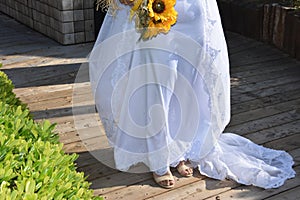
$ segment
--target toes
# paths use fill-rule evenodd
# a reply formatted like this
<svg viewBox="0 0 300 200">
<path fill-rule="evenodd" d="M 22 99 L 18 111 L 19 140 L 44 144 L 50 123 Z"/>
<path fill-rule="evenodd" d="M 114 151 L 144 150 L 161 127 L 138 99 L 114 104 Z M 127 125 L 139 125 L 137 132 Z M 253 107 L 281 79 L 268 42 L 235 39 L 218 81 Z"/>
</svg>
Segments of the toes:
<svg viewBox="0 0 300 200">
<path fill-rule="evenodd" d="M 183 175 L 188 175 L 189 173 L 188 169 L 187 169 L 183 171 Z"/>
<path fill-rule="evenodd" d="M 193 173 L 192 169 L 190 168 L 186 170 L 185 171 L 185 175 L 189 175 Z"/>
<path fill-rule="evenodd" d="M 174 185 L 174 182 L 171 180 L 164 180 L 166 181 L 161 181 L 159 184 L 166 186 L 170 186 Z"/>
<path fill-rule="evenodd" d="M 174 185 L 174 181 L 170 180 L 168 181 L 166 182 L 168 182 L 168 186 L 170 186 Z"/>
<path fill-rule="evenodd" d="M 175 184 L 174 180 L 170 180 L 170 185 L 174 185 Z"/>
<path fill-rule="evenodd" d="M 181 161 L 178 165 L 177 168 L 179 172 L 182 176 L 191 176 L 193 173 L 193 168 L 189 167 L 188 166 L 185 161 Z M 181 169 L 184 168 L 186 169 L 183 169 L 181 172 L 180 167 Z"/>
<path fill-rule="evenodd" d="M 173 176 L 172 176 L 171 172 L 170 172 L 166 173 L 166 174 L 162 176 L 156 175 L 154 172 L 153 175 L 154 179 L 158 185 L 159 184 L 161 187 L 165 188 L 169 188 L 168 189 L 173 187 L 175 185 L 175 181 Z"/>
</svg>

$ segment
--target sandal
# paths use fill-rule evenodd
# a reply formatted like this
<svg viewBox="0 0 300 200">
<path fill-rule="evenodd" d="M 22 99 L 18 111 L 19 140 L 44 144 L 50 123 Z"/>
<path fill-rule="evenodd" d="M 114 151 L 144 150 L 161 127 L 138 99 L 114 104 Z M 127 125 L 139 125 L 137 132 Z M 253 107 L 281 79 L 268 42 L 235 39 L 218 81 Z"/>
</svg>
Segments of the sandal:
<svg viewBox="0 0 300 200">
<path fill-rule="evenodd" d="M 175 184 L 175 179 L 174 178 L 170 171 L 168 171 L 167 174 L 161 176 L 157 175 L 154 173 L 153 172 L 153 177 L 156 183 L 160 186 L 164 188 L 169 189 L 173 188 Z M 169 181 L 169 184 L 167 185 L 161 184 L 162 181 Z M 170 186 L 170 181 L 173 181 L 174 183 L 171 185 Z"/>
<path fill-rule="evenodd" d="M 193 174 L 193 168 L 191 164 L 187 164 L 185 161 L 181 161 L 178 165 L 176 168 L 177 168 L 177 170 L 181 176 L 187 177 L 191 177 Z M 192 169 L 192 172 L 186 174 L 186 172 L 188 169 Z M 183 165 L 181 162 L 184 162 Z"/>
</svg>

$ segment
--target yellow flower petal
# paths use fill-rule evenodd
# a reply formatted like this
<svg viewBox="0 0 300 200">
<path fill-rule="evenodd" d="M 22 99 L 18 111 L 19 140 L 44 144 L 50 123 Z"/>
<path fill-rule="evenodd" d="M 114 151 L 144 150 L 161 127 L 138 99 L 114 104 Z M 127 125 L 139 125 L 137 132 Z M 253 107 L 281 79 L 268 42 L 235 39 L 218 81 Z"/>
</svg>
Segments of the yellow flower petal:
<svg viewBox="0 0 300 200">
<path fill-rule="evenodd" d="M 176 11 L 174 7 L 176 3 L 176 0 L 160 0 L 165 4 L 165 8 L 163 12 L 159 13 L 154 12 L 153 7 L 152 7 L 155 0 L 149 0 L 147 8 L 148 8 L 150 19 L 149 25 L 149 29 L 153 29 L 157 31 L 150 30 L 152 31 L 147 31 L 147 34 L 153 37 L 160 33 L 166 33 L 170 30 L 171 26 L 175 24 L 176 22 L 178 13 Z"/>
</svg>

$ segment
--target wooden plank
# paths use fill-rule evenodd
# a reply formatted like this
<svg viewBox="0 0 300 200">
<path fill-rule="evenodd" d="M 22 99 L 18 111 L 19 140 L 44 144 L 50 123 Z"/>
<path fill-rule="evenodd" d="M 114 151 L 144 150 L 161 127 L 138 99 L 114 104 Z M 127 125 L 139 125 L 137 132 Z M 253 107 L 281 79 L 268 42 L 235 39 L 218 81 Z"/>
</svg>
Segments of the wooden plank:
<svg viewBox="0 0 300 200">
<path fill-rule="evenodd" d="M 263 145 L 265 146 L 272 149 L 277 149 L 281 150 L 290 151 L 296 149 L 300 147 L 300 134 L 295 134 L 290 136 L 277 140 L 270 142 Z"/>
<path fill-rule="evenodd" d="M 295 161 L 294 167 L 297 166 L 299 166 L 300 164 L 300 147 L 296 148 L 298 149 L 294 149 L 290 151 L 289 150 L 289 154 L 293 157 L 294 163 Z M 298 176 L 299 176 L 299 174 L 295 175 Z"/>
<path fill-rule="evenodd" d="M 59 112 L 62 112 L 58 109 L 66 109 L 62 111 L 65 112 L 69 112 L 71 115 L 72 111 L 72 107 L 71 108 L 68 106 L 72 106 L 71 101 L 72 101 L 72 98 L 69 96 L 65 97 L 63 97 L 56 99 L 54 99 L 47 101 L 31 103 L 29 104 L 29 108 L 33 113 L 36 111 L 42 111 L 46 110 L 55 109 Z M 59 117 L 59 113 L 55 113 L 58 115 Z M 55 103 L 55 104 L 52 103 L 56 102 Z M 46 115 L 47 117 L 47 114 Z"/>
<path fill-rule="evenodd" d="M 33 115 L 35 119 L 47 119 L 66 116 L 69 115 L 79 115 L 84 114 L 95 113 L 96 111 L 95 107 L 95 103 L 92 97 L 84 96 L 76 97 L 77 99 L 75 100 L 81 100 L 77 98 L 82 98 L 85 100 L 81 102 L 75 102 L 74 104 L 74 98 L 70 97 L 71 96 L 67 96 L 65 97 L 61 97 L 56 99 L 46 100 L 45 100 L 41 102 L 29 103 L 29 109 L 31 110 L 31 114 Z"/>
<path fill-rule="evenodd" d="M 239 103 L 253 100 L 277 94 L 283 93 L 289 91 L 295 91 L 299 90 L 300 86 L 300 81 L 296 81 L 298 82 L 287 83 L 289 84 L 278 85 L 277 87 L 264 88 L 266 89 L 261 90 L 257 90 L 250 92 L 240 93 L 240 95 L 235 95 L 231 96 L 231 101 L 232 105 Z"/>
<path fill-rule="evenodd" d="M 104 196 L 104 194 L 111 192 L 113 193 L 120 192 L 116 190 L 118 190 L 124 188 L 131 191 L 133 186 L 129 187 L 127 186 L 131 185 L 136 184 L 140 187 L 144 187 L 138 183 L 147 180 L 152 179 L 152 175 L 150 173 L 136 174 L 123 172 L 121 173 L 114 174 L 100 178 L 97 179 L 92 182 L 91 188 L 94 189 L 94 194 Z M 111 195 L 105 195 L 105 198 L 107 198 Z M 162 188 L 158 188 L 160 191 L 164 189 Z"/>
<path fill-rule="evenodd" d="M 225 131 L 226 132 L 230 132 L 237 133 L 241 135 L 253 133 L 265 130 L 265 129 L 269 129 L 274 127 L 279 126 L 290 123 L 294 121 L 298 121 L 300 118 L 300 113 L 296 112 L 296 110 L 292 110 L 290 111 L 284 112 L 269 116 L 263 118 L 257 119 L 236 125 L 228 126 Z"/>
<path fill-rule="evenodd" d="M 87 88 L 86 93 L 84 94 L 74 94 L 77 92 L 73 90 L 69 90 L 68 92 L 62 91 L 62 92 L 52 92 L 47 95 L 54 95 L 52 96 L 54 97 L 47 99 L 42 99 L 41 101 L 37 101 L 37 100 L 40 96 L 41 95 L 37 95 L 33 97 L 33 102 L 27 101 L 23 101 L 26 103 L 30 103 L 29 107 L 30 107 L 32 111 L 37 111 L 47 109 L 67 108 L 74 107 L 74 108 L 83 106 L 87 107 L 92 106 L 94 106 L 94 100 L 91 93 L 90 88 Z M 62 95 L 60 96 L 53 96 L 56 95 L 60 93 Z M 21 98 L 22 100 L 25 98 Z"/>
<path fill-rule="evenodd" d="M 261 144 L 265 143 L 282 138 L 293 135 L 294 134 L 299 134 L 300 132 L 300 120 L 296 121 L 294 121 L 286 124 L 277 126 L 267 129 L 263 130 L 253 133 L 245 135 L 245 137 L 246 137 L 251 140 L 255 143 Z"/>
<path fill-rule="evenodd" d="M 227 44 L 229 51 L 229 53 L 230 55 L 244 51 L 254 46 L 259 46 L 263 44 L 252 39 L 243 37 L 240 35 L 230 32 L 227 33 L 225 33 L 225 37 L 227 38 Z"/>
<path fill-rule="evenodd" d="M 71 97 L 74 95 L 76 95 L 75 97 L 85 96 L 86 95 L 91 94 L 90 82 L 82 82 L 84 83 L 80 83 L 62 84 L 51 85 L 41 86 L 31 87 L 21 88 L 15 88 L 14 91 L 20 99 L 21 98 L 24 102 L 31 103 L 35 103 L 41 101 L 46 101 L 60 98 Z"/>
<path fill-rule="evenodd" d="M 263 61 L 270 61 L 276 59 L 288 57 L 288 55 L 286 54 L 282 54 L 279 50 L 269 47 L 271 46 L 265 45 L 263 45 L 258 48 L 254 48 L 250 49 L 245 53 L 243 52 L 237 53 L 233 55 L 229 55 L 230 60 L 231 62 L 231 66 L 240 66 L 259 63 Z"/>
<path fill-rule="evenodd" d="M 92 113 L 96 113 L 95 105 L 94 105 L 92 99 L 89 105 L 83 106 L 65 107 L 64 101 L 60 102 L 58 100 L 58 104 L 61 103 L 61 105 L 54 105 L 58 107 L 52 108 L 54 107 L 50 108 L 49 105 L 41 105 L 46 107 L 44 108 L 40 108 L 40 110 L 35 110 L 38 108 L 30 106 L 29 105 L 30 110 L 34 110 L 35 111 L 31 111 L 31 113 L 35 120 L 46 119 L 50 119 L 50 120 L 54 118 L 61 117 L 69 116 L 73 116 L 75 115 L 74 112 L 76 112 L 76 115 L 83 114 Z M 81 112 L 83 113 L 78 113 Z"/>
<path fill-rule="evenodd" d="M 150 200 L 150 199 L 168 200 L 175 199 L 173 200 L 182 199 L 204 199 L 211 196 L 216 195 L 225 191 L 229 190 L 234 187 L 236 187 L 240 185 L 235 182 L 228 180 L 220 181 L 207 178 L 204 179 L 199 181 L 200 180 L 185 185 L 174 190 L 171 190 L 164 193 L 162 193 L 150 198 L 146 198 Z"/>
<path fill-rule="evenodd" d="M 105 149 L 109 148 L 109 144 L 106 136 L 103 136 L 101 137 L 90 138 L 83 140 L 82 141 L 79 137 L 79 141 L 74 142 L 67 144 L 65 144 L 63 148 L 65 152 L 70 153 L 80 153 L 88 151 L 96 151 L 101 150 L 105 151 Z M 101 134 L 101 132 L 97 132 L 100 134 Z"/>
<path fill-rule="evenodd" d="M 295 99 L 297 100 L 294 100 L 277 104 L 249 111 L 233 115 L 230 124 L 230 126 L 236 125 L 257 119 L 258 119 L 278 114 L 284 112 L 298 109 L 300 104 L 300 99 Z"/>
<path fill-rule="evenodd" d="M 36 102 L 30 98 L 35 98 L 35 96 L 40 95 L 41 99 L 42 97 L 44 101 L 46 98 L 47 100 L 47 95 L 53 93 L 57 92 L 61 92 L 63 93 L 65 92 L 70 94 L 73 89 L 74 84 L 57 84 L 55 85 L 50 85 L 33 87 L 19 88 L 15 88 L 13 92 L 17 94 L 17 96 L 25 100 L 26 101 L 31 102 L 29 101 Z M 54 95 L 49 95 L 48 98 L 57 98 L 52 96 Z"/>
<path fill-rule="evenodd" d="M 2 57 L 3 69 L 9 69 L 25 67 L 37 67 L 42 66 L 59 64 L 76 63 L 82 63 L 87 61 L 86 55 L 90 52 L 91 48 L 91 47 L 78 46 L 76 47 L 78 48 L 74 47 L 67 49 L 55 48 L 49 48 L 52 50 L 47 50 L 47 47 L 38 50 L 26 52 L 23 54 L 17 54 L 5 56 Z M 82 52 L 79 50 L 83 48 Z M 70 57 L 71 54 L 71 59 Z"/>
<path fill-rule="evenodd" d="M 295 90 L 285 91 L 286 92 L 279 93 L 272 95 L 263 97 L 248 101 L 232 104 L 231 111 L 231 112 L 233 115 L 237 114 L 251 110 L 257 109 L 269 106 L 273 104 L 277 104 L 290 101 L 295 100 L 300 98 L 300 93 L 294 91 L 297 90 L 297 86 L 295 86 Z"/>
<path fill-rule="evenodd" d="M 27 68 L 21 68 L 13 70 L 3 70 L 13 82 L 16 88 L 21 87 L 49 85 L 74 83 L 75 79 L 75 76 L 80 66 L 79 64 L 74 64 L 70 65 L 53 66 L 34 68 L 35 69 Z"/>
<path fill-rule="evenodd" d="M 41 45 L 38 43 L 37 43 L 30 45 L 30 47 L 27 46 L 29 45 L 23 44 L 15 45 L 14 47 L 8 48 L 7 48 L 0 53 L 7 55 L 12 55 L 18 53 L 25 53 L 29 51 L 29 49 L 32 50 L 37 50 L 41 49 Z"/>
<path fill-rule="evenodd" d="M 91 127 L 84 129 L 77 130 L 70 132 L 64 133 L 60 133 L 60 141 L 66 146 L 71 143 L 80 142 L 80 143 L 84 141 L 81 140 L 93 139 L 91 141 L 98 143 L 99 142 L 99 144 L 101 140 L 100 136 L 104 136 L 104 131 L 102 126 L 94 126 L 96 127 Z M 97 138 L 97 141 L 95 141 L 95 138 Z M 99 137 L 99 141 L 98 140 Z M 87 142 L 89 142 L 88 140 Z"/>
<path fill-rule="evenodd" d="M 76 161 L 75 161 L 78 168 L 78 169 L 84 169 L 84 168 L 89 166 L 92 165 L 96 164 L 100 161 L 98 160 L 89 152 L 81 152 L 83 153 L 78 153 L 79 156 Z M 86 171 L 84 172 L 88 173 L 88 171 Z M 83 171 L 85 170 L 81 170 Z"/>
<path fill-rule="evenodd" d="M 56 123 L 57 125 L 56 129 L 58 132 L 58 129 L 60 133 L 66 133 L 71 132 L 75 130 L 79 130 L 87 128 L 97 127 L 101 127 L 101 124 L 100 119 L 97 113 L 88 113 L 90 114 L 85 114 L 73 116 L 68 116 L 52 118 L 48 119 L 49 120 L 53 123 Z M 75 120 L 75 124 L 74 122 Z"/>
<path fill-rule="evenodd" d="M 234 75 L 236 73 L 245 73 L 245 71 L 247 76 L 247 72 L 251 74 L 250 71 L 251 71 L 254 73 L 259 70 L 263 70 L 267 71 L 272 69 L 274 65 L 275 69 L 281 66 L 289 65 L 291 63 L 292 67 L 293 66 L 298 64 L 292 64 L 297 62 L 288 58 L 284 57 L 285 58 L 277 58 L 260 62 L 260 63 L 241 65 L 235 65 L 237 66 L 230 65 L 230 69 L 231 75 Z"/>
<path fill-rule="evenodd" d="M 294 67 L 290 67 L 290 69 L 288 70 L 277 71 L 268 73 L 266 73 L 262 76 L 263 75 L 258 75 L 242 78 L 238 78 L 238 83 L 234 85 L 232 85 L 232 88 L 234 88 L 232 95 L 236 95 L 237 93 L 244 92 L 248 92 L 274 86 L 274 87 L 279 85 L 286 84 L 291 82 L 295 82 L 300 80 L 300 68 L 296 66 Z"/>
<path fill-rule="evenodd" d="M 49 86 L 49 85 L 44 86 L 32 87 L 20 88 L 16 88 L 14 91 L 20 99 L 28 104 L 31 104 L 41 102 L 45 102 L 61 98 L 71 98 L 72 96 L 73 88 L 73 84 L 60 84 L 58 85 L 53 85 Z"/>
<path fill-rule="evenodd" d="M 277 71 L 288 70 L 290 67 L 299 66 L 299 62 L 292 60 L 288 58 L 282 58 L 284 59 L 280 59 L 268 61 L 252 65 L 247 65 L 239 67 L 240 66 L 230 67 L 231 77 L 239 77 L 237 78 L 243 77 L 247 77 L 255 75 L 259 75 L 259 74 L 263 75 L 266 73 L 274 72 Z"/>
<path fill-rule="evenodd" d="M 226 199 L 237 199 L 250 200 L 265 199 L 265 198 L 273 196 L 273 195 L 281 193 L 281 192 L 289 190 L 295 187 L 299 186 L 300 181 L 300 177 L 299 175 L 295 177 L 295 178 L 287 180 L 284 185 L 276 189 L 271 189 L 265 190 L 257 187 L 249 186 L 242 186 L 229 190 L 226 192 L 218 194 L 206 199 L 207 200 Z M 296 173 L 299 174 L 300 172 L 300 168 L 298 165 L 295 169 Z"/>
<path fill-rule="evenodd" d="M 229 55 L 233 55 L 241 53 L 250 50 L 248 49 L 256 48 L 260 48 L 263 44 L 258 42 L 251 39 L 246 39 L 236 37 L 234 40 L 230 41 L 227 42 L 228 46 Z"/>
<path fill-rule="evenodd" d="M 294 188 L 284 192 L 277 195 L 266 198 L 265 200 L 293 200 L 300 199 L 300 186 Z"/>
<path fill-rule="evenodd" d="M 0 49 L 5 49 L 11 46 L 11 45 L 15 47 L 13 48 L 17 48 L 18 46 L 31 45 L 29 46 L 36 44 L 36 41 L 23 40 L 25 39 L 23 38 L 18 38 L 15 36 L 12 36 L 10 37 L 1 38 L 0 36 L 0 41 L 4 41 L 5 42 L 1 42 L 0 47 Z M 2 50 L 1 52 L 5 53 L 7 52 Z"/>
<path fill-rule="evenodd" d="M 100 161 L 97 159 L 95 158 L 93 159 L 94 163 L 90 163 L 89 165 L 83 167 L 79 167 L 77 171 L 84 172 L 87 177 L 87 180 L 91 182 L 92 181 L 105 176 L 109 176 L 113 174 L 119 173 L 119 171 L 115 169 L 111 168 L 104 164 Z"/>
<path fill-rule="evenodd" d="M 260 94 L 261 92 L 262 91 L 269 88 L 276 88 L 282 85 L 290 84 L 294 84 L 296 82 L 300 81 L 300 73 L 295 73 L 294 71 L 294 74 L 290 76 L 286 76 L 274 79 L 269 79 L 264 81 L 258 82 L 247 82 L 249 81 L 247 80 L 244 81 L 249 83 L 245 84 L 242 84 L 232 89 L 231 96 L 232 98 L 237 95 L 246 94 Z M 298 78 L 297 75 L 297 74 L 299 74 Z M 296 90 L 295 88 L 294 92 Z M 299 91 L 300 93 L 300 88 Z"/>
<path fill-rule="evenodd" d="M 78 153 L 87 152 L 88 150 L 84 144 L 80 141 L 79 142 L 71 143 L 72 144 L 67 144 L 63 146 L 63 150 L 67 153 Z"/>
<path fill-rule="evenodd" d="M 28 55 L 25 54 L 23 55 L 18 54 L 5 56 L 2 57 L 3 69 L 10 69 L 26 67 L 37 67 L 48 62 L 52 61 L 54 59 L 50 56 L 58 56 L 61 54 L 52 54 L 48 55 L 47 56 L 46 51 L 44 56 L 39 56 L 38 54 L 40 53 L 34 53 L 27 52 L 30 54 Z M 40 49 L 39 52 L 44 52 L 44 49 Z"/>
<path fill-rule="evenodd" d="M 142 181 L 140 177 L 136 177 L 136 179 L 134 180 L 128 181 L 126 185 L 129 183 L 131 184 L 129 188 L 127 187 L 120 187 L 116 188 L 112 191 L 111 188 L 105 188 L 100 191 L 102 192 L 96 193 L 104 197 L 106 199 L 119 199 L 123 198 L 128 199 L 145 199 L 152 196 L 165 192 L 166 192 L 166 189 L 159 187 L 153 180 L 152 175 L 151 173 L 147 173 L 143 175 L 146 177 Z M 177 178 L 180 176 L 175 172 L 172 173 L 174 174 L 176 181 L 176 188 L 179 187 L 193 183 L 193 182 L 201 180 L 200 179 L 205 178 L 198 173 L 195 177 L 185 178 L 181 178 L 183 177 Z M 121 176 L 121 174 L 115 174 L 115 176 Z M 131 175 L 136 176 L 136 173 Z"/>
<path fill-rule="evenodd" d="M 281 71 L 288 73 L 289 69 L 299 67 L 300 63 L 299 61 L 292 60 L 285 58 L 283 59 L 275 60 L 271 61 L 267 61 L 262 63 L 252 64 L 248 64 L 250 65 L 232 67 L 230 68 L 231 74 L 232 77 L 246 78 L 251 77 L 259 75 L 274 74 L 276 75 L 276 72 Z"/>
</svg>

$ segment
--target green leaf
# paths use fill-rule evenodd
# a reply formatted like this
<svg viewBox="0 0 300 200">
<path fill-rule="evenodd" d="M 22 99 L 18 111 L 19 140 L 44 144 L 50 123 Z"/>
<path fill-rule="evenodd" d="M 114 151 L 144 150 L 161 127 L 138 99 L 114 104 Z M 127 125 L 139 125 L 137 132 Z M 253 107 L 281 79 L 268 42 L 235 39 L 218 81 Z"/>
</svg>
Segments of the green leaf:
<svg viewBox="0 0 300 200">
<path fill-rule="evenodd" d="M 38 200 L 38 195 L 33 193 L 29 194 L 25 194 L 24 199 L 25 200 Z"/>
<path fill-rule="evenodd" d="M 59 200 L 63 199 L 64 193 L 62 193 L 54 198 L 56 199 L 54 200 Z"/>
<path fill-rule="evenodd" d="M 34 136 L 36 139 L 38 137 L 39 133 L 34 127 L 33 129 L 32 127 L 31 132 Z"/>
<path fill-rule="evenodd" d="M 48 130 L 51 126 L 51 125 L 50 121 L 46 120 L 45 120 L 42 126 L 43 128 L 43 130 Z"/>
<path fill-rule="evenodd" d="M 11 200 L 15 200 L 18 199 L 18 191 L 14 190 L 13 190 L 10 197 L 11 197 Z"/>
<path fill-rule="evenodd" d="M 64 186 L 66 190 L 68 190 L 72 187 L 72 183 L 70 182 L 69 182 Z"/>
<path fill-rule="evenodd" d="M 37 191 L 42 187 L 43 183 L 41 182 L 40 182 L 36 185 L 35 190 L 36 191 Z"/>
<path fill-rule="evenodd" d="M 28 179 L 26 183 L 25 190 L 25 192 L 30 194 L 34 193 L 36 185 L 34 180 L 32 179 Z"/>
<path fill-rule="evenodd" d="M 20 116 L 22 114 L 22 110 L 21 106 L 18 106 L 15 112 L 16 117 L 17 116 Z"/>
<path fill-rule="evenodd" d="M 13 170 L 12 169 L 8 169 L 5 174 L 6 177 L 8 177 L 12 175 L 13 174 Z"/>
<path fill-rule="evenodd" d="M 43 180 L 44 184 L 47 184 L 49 182 L 50 178 L 49 176 L 45 176 L 44 181 Z"/>
<path fill-rule="evenodd" d="M 77 193 L 78 197 L 81 197 L 83 195 L 84 191 L 84 189 L 82 188 L 80 188 Z"/>
</svg>

